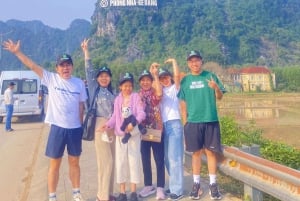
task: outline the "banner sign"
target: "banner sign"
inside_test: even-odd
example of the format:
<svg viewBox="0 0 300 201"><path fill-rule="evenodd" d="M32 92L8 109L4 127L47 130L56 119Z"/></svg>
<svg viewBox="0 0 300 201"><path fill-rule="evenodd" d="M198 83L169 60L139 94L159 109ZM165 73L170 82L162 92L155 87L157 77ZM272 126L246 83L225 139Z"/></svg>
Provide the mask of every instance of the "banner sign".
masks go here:
<svg viewBox="0 0 300 201"><path fill-rule="evenodd" d="M100 7L104 7L102 8L109 7L116 7L137 6L157 6L157 0L100 0Z"/></svg>

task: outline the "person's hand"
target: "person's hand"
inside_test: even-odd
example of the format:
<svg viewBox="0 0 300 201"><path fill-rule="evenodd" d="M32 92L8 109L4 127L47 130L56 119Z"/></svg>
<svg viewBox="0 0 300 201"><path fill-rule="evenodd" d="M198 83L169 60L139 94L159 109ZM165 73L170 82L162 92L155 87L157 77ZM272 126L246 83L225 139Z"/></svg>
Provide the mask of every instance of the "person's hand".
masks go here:
<svg viewBox="0 0 300 201"><path fill-rule="evenodd" d="M90 39L84 39L81 44L81 47L83 51L87 51L88 49L88 44Z"/></svg>
<svg viewBox="0 0 300 201"><path fill-rule="evenodd" d="M159 64L155 62L153 63L152 63L149 70L152 75L155 76L153 75L158 75L158 70Z"/></svg>
<svg viewBox="0 0 300 201"><path fill-rule="evenodd" d="M207 79L208 85L209 87L213 89L217 89L218 87L218 86L213 78L212 79L212 76L210 80Z"/></svg>
<svg viewBox="0 0 300 201"><path fill-rule="evenodd" d="M169 58L163 63L168 64L175 64L173 63L177 61L173 58Z"/></svg>
<svg viewBox="0 0 300 201"><path fill-rule="evenodd" d="M19 39L16 43L14 42L10 39L8 40L3 42L3 46L5 50L7 50L12 53L14 54L18 52L19 50L20 52L20 41Z"/></svg>
<svg viewBox="0 0 300 201"><path fill-rule="evenodd" d="M130 132L132 131L134 127L133 126L131 123L129 123L125 130L125 133Z"/></svg>

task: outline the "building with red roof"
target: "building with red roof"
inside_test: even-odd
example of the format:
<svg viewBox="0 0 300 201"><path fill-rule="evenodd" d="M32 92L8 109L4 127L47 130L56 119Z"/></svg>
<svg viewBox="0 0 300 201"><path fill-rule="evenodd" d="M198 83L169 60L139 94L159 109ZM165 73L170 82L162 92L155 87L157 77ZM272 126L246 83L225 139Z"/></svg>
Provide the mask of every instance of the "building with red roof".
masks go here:
<svg viewBox="0 0 300 201"><path fill-rule="evenodd" d="M248 66L250 67L245 67L240 69L232 68L228 69L228 73L229 73L233 82L240 85L243 91L272 91L273 87L275 87L276 83L275 82L275 74L270 71L270 69L264 66Z"/></svg>

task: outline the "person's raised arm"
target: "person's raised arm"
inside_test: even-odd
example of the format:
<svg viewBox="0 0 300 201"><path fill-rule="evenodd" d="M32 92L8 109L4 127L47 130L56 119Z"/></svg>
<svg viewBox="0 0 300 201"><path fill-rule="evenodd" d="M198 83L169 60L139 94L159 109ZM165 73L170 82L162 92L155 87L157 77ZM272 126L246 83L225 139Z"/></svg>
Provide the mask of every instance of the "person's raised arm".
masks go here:
<svg viewBox="0 0 300 201"><path fill-rule="evenodd" d="M20 47L21 46L20 41L19 39L17 42L13 42L13 41L9 39L9 40L3 42L3 45L4 49L12 53L26 66L33 71L41 78L42 78L43 74L43 68L39 65L37 64L33 61L27 56L22 52Z"/></svg>
<svg viewBox="0 0 300 201"><path fill-rule="evenodd" d="M153 87L155 91L155 95L159 98L161 98L163 93L162 91L162 87L159 81L158 70L159 64L157 63L152 63L149 70L153 78L153 80L152 87Z"/></svg>
<svg viewBox="0 0 300 201"><path fill-rule="evenodd" d="M181 88L180 87L180 74L177 62L174 58L170 58L166 60L165 63L169 63L172 64L173 70L173 77L174 83L177 89Z"/></svg>
<svg viewBox="0 0 300 201"><path fill-rule="evenodd" d="M83 50L85 60L86 60L90 59L89 50L88 44L90 39L84 39L82 43L81 44L82 52Z"/></svg>
<svg viewBox="0 0 300 201"><path fill-rule="evenodd" d="M95 93L98 86L97 78L96 80L95 77L95 72L96 74L94 67L93 67L89 52L89 43L90 39L84 39L81 44L81 46L84 56L85 70L85 74L87 82L88 90L91 96L92 97L94 93Z"/></svg>

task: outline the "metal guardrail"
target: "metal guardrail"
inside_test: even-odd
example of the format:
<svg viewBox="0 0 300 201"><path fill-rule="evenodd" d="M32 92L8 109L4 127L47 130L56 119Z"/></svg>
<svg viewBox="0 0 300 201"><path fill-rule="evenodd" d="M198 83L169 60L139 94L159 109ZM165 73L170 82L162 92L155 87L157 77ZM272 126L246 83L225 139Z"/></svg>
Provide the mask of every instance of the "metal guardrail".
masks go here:
<svg viewBox="0 0 300 201"><path fill-rule="evenodd" d="M300 171L284 166L245 152L233 147L225 147L223 151L223 155L219 165L219 169L224 173L238 180L243 182L248 187L252 188L252 195L246 194L250 192L245 190L244 197L248 197L252 201L261 201L260 191L264 192L278 199L285 201L300 201ZM187 152L186 154L186 166L190 167L190 164L187 164L190 160L191 154Z"/></svg>

